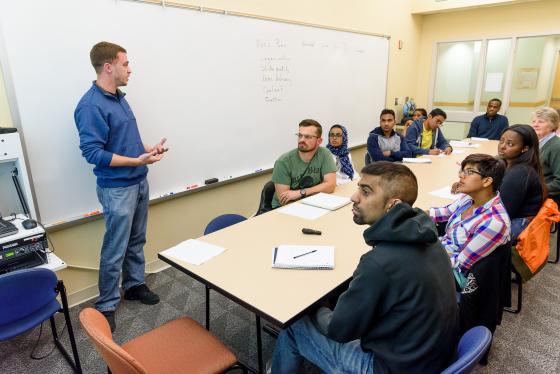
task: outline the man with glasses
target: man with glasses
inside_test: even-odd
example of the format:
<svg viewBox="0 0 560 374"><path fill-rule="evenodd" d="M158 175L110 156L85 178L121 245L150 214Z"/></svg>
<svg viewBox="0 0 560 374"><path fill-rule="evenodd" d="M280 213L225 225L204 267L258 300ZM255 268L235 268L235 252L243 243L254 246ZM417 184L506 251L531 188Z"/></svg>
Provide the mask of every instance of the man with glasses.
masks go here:
<svg viewBox="0 0 560 374"><path fill-rule="evenodd" d="M462 161L459 173L459 180L454 192L464 194L452 203L442 208L430 208L428 213L434 222L447 222L444 236L440 238L450 258L451 262L458 285L462 288L466 283L471 267L479 260L488 255L498 247L509 241L511 222L498 192L505 170L504 162L489 155L481 154L473 154L468 156Z"/></svg>
<svg viewBox="0 0 560 374"><path fill-rule="evenodd" d="M276 208L307 196L321 192L332 193L336 185L336 166L328 150L319 146L322 142L322 127L316 120L306 119L299 124L299 131L296 135L298 139L298 147L282 155L275 163L272 179L275 185L275 193L272 202L272 207Z"/></svg>
<svg viewBox="0 0 560 374"><path fill-rule="evenodd" d="M447 155L452 152L452 148L440 129L446 119L446 113L442 110L438 108L432 110L426 118L422 117L413 122L407 130L405 139L413 155L413 156L430 155L439 155L441 152Z"/></svg>
<svg viewBox="0 0 560 374"><path fill-rule="evenodd" d="M326 373L439 373L450 361L455 351L459 325L453 277L446 253L438 239L434 225L423 211L413 208L418 192L417 180L411 170L402 164L381 161L362 168L357 191L352 195L354 223L367 226L363 234L366 244L371 247L360 259L347 290L339 296L334 309L322 307L300 318L279 334L271 363L271 373L276 374L289 374L301 372L303 358L307 359Z"/></svg>
<svg viewBox="0 0 560 374"><path fill-rule="evenodd" d="M482 115L475 117L471 123L468 135L466 136L469 138L476 137L485 138L493 140L499 140L504 130L509 127L509 125L507 117L502 115L498 114L502 104L501 100L494 98L488 102L486 113Z"/></svg>

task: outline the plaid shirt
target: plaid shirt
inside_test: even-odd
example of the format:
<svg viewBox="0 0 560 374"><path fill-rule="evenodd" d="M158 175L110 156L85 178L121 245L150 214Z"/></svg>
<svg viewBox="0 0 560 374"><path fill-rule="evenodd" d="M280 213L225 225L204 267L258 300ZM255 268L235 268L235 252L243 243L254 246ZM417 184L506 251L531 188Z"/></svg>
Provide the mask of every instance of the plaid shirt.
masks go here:
<svg viewBox="0 0 560 374"><path fill-rule="evenodd" d="M446 228L446 234L440 239L450 257L453 266L465 273L481 258L488 255L499 246L509 241L511 223L498 192L498 195L473 211L471 216L464 219L460 215L471 206L474 200L468 195L464 195L447 206L440 208L429 208L429 214L434 222L448 221Z"/></svg>

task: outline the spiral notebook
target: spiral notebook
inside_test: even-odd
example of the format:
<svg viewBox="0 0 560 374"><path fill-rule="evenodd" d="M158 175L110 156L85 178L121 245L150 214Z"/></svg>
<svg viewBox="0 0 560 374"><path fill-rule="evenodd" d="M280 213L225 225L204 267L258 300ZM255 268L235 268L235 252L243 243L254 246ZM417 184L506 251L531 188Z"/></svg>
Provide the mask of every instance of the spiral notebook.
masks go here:
<svg viewBox="0 0 560 374"><path fill-rule="evenodd" d="M296 245L281 245L272 249L272 268L295 269L309 269L313 270L318 269L334 269L334 246L318 246Z"/></svg>

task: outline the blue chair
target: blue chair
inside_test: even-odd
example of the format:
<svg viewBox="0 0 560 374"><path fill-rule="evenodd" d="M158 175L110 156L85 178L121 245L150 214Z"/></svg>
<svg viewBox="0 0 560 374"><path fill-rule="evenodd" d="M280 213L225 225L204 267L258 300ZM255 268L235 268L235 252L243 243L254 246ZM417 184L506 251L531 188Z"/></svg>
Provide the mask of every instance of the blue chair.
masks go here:
<svg viewBox="0 0 560 374"><path fill-rule="evenodd" d="M489 349L492 338L492 335L489 329L483 326L476 326L467 331L461 338L459 342L455 361L447 368L441 374L469 374L486 353Z"/></svg>
<svg viewBox="0 0 560 374"><path fill-rule="evenodd" d="M235 224L247 220L244 216L236 214L225 214L217 217L210 221L206 227L204 231L204 236L214 232Z"/></svg>
<svg viewBox="0 0 560 374"><path fill-rule="evenodd" d="M58 280L54 272L43 268L35 268L16 271L0 275L0 341L6 341L23 333L49 320L55 345L76 373L82 373L75 340L70 318L65 288L62 281ZM57 312L63 312L70 339L74 361L70 357L68 353L59 341L54 316ZM62 308L56 298L60 293Z"/></svg>
<svg viewBox="0 0 560 374"><path fill-rule="evenodd" d="M204 236L227 227L246 220L244 216L236 214L226 214L218 216L208 223L204 231ZM206 303L206 329L210 331L210 287L207 285L205 285Z"/></svg>

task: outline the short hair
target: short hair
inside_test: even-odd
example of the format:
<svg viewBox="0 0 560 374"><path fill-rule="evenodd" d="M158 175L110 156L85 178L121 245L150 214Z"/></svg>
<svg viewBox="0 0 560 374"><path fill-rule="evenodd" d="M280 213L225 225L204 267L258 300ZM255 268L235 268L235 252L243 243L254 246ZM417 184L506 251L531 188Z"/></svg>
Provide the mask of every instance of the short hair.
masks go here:
<svg viewBox="0 0 560 374"><path fill-rule="evenodd" d="M446 112L439 108L434 108L429 114L432 118L436 116L441 116L445 119L447 119L447 117Z"/></svg>
<svg viewBox="0 0 560 374"><path fill-rule="evenodd" d="M361 171L361 174L363 174L380 177L380 183L387 201L390 198L397 198L411 206L413 205L417 198L418 192L418 186L417 179L413 172L405 165L386 161L379 161L365 166Z"/></svg>
<svg viewBox="0 0 560 374"><path fill-rule="evenodd" d="M396 118L394 110L385 108L385 109L382 110L380 116L380 120L383 115L389 114L393 116L393 120L394 119Z"/></svg>
<svg viewBox="0 0 560 374"><path fill-rule="evenodd" d="M423 117L427 117L428 114L427 113L426 109L422 108L418 108L416 109L415 109L413 113L417 111L421 112Z"/></svg>
<svg viewBox="0 0 560 374"><path fill-rule="evenodd" d="M547 121L552 131L556 131L557 130L559 126L560 118L558 113L557 110L549 107L543 107L534 112L534 116L538 118Z"/></svg>
<svg viewBox="0 0 560 374"><path fill-rule="evenodd" d="M488 105L489 103L494 101L498 102L500 107L502 106L502 102L501 100L497 98L494 98L488 101Z"/></svg>
<svg viewBox="0 0 560 374"><path fill-rule="evenodd" d="M506 167L504 161L498 158L485 154L471 154L464 159L461 163L461 170L463 170L466 165L476 165L482 177L490 177L493 179L492 186L493 191L496 192L499 188L501 184L505 171Z"/></svg>
<svg viewBox="0 0 560 374"><path fill-rule="evenodd" d="M311 126L316 128L316 132L318 137L321 137L322 135L322 127L319 122L316 121L312 119L304 119L299 123L299 127L311 127Z"/></svg>
<svg viewBox="0 0 560 374"><path fill-rule="evenodd" d="M90 61L96 72L98 74L101 72L105 63L113 63L117 58L118 52L127 53L124 48L116 44L108 42L99 42L93 46L90 52Z"/></svg>

